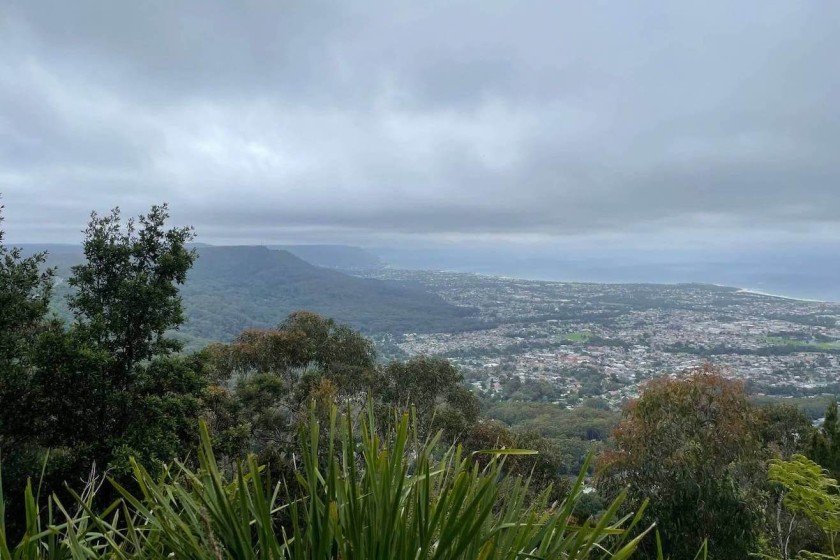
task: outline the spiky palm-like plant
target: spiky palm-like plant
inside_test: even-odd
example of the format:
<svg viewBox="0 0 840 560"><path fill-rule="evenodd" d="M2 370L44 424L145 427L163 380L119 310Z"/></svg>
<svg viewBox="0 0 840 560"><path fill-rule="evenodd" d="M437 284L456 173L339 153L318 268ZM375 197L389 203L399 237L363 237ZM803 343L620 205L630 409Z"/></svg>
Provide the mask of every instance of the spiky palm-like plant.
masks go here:
<svg viewBox="0 0 840 560"><path fill-rule="evenodd" d="M141 465L133 464L138 492L116 485L122 498L100 513L93 513L91 493L77 497L78 505L71 512L51 497L43 524L31 488L27 492L27 532L19 544L11 548L0 523L0 560L109 558L140 559L189 558L199 560L368 560L421 559L426 560L629 559L648 530L635 530L642 513L620 517L621 495L598 519L579 520L572 514L583 490L584 468L566 500L559 504L548 504L545 492L533 500L526 479L504 476L503 466L507 456L531 453L524 450L489 450L467 455L458 445L441 451L438 437L420 441L407 413L399 417L384 436L378 431L370 411L362 417L356 434L352 418L331 411L327 426L321 426L314 412L300 439L298 483L301 497L291 500L281 484L270 484L263 469L249 456L230 478L221 472L214 457L207 428L202 425L198 470L176 462L159 478L152 477ZM487 455L487 461L476 461L476 455Z"/></svg>

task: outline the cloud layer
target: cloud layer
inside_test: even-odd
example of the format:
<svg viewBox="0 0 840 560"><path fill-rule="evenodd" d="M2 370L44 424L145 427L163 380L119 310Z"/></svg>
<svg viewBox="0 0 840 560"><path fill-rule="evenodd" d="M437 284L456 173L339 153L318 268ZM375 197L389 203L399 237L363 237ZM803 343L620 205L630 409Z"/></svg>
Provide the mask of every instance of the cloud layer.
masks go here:
<svg viewBox="0 0 840 560"><path fill-rule="evenodd" d="M840 233L840 67L840 4L820 2L707 2L690 6L665 2L302 2L250 1L241 3L64 1L10 1L0 11L0 191L8 208L8 228L13 239L47 241L75 240L89 210L119 205L132 213L162 199L171 202L177 220L195 224L204 241L387 240L395 236L445 239L560 237L688 230L715 237L724 231Z"/></svg>

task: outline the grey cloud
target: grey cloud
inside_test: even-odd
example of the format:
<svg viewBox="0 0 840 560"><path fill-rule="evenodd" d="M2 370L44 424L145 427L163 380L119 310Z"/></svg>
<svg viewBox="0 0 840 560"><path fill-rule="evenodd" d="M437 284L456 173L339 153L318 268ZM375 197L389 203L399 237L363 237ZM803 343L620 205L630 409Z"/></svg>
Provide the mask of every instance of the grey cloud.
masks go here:
<svg viewBox="0 0 840 560"><path fill-rule="evenodd" d="M706 3L690 6L669 3L559 2L182 2L11 2L0 10L0 188L8 208L8 227L14 239L53 240L77 234L88 211L118 204L133 212L161 199L171 201L176 218L196 225L206 240L266 237L265 242L305 235L335 241L407 235L456 237L603 234L683 227L719 233L719 228L840 231L840 115L835 102L840 92L838 6L819 2Z"/></svg>

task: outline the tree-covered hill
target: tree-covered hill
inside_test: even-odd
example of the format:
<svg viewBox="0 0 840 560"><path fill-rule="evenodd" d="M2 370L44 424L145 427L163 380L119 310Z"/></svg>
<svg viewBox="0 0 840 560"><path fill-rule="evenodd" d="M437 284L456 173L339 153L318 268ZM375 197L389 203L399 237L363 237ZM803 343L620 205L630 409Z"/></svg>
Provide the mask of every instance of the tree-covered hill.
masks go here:
<svg viewBox="0 0 840 560"><path fill-rule="evenodd" d="M229 340L244 329L275 326L294 310L309 310L331 317L368 333L441 331L468 328L476 321L470 317L472 310L448 304L438 296L415 286L391 281L355 277L336 270L315 266L286 251L257 246L217 246L197 245L198 257L181 292L187 320L180 330L183 336L196 344L216 340ZM67 314L63 300L69 288L61 280L70 276L70 267L84 260L79 246L57 245L41 246L27 245L24 252L48 251L48 264L57 268L58 285L56 291L55 306L61 314Z"/></svg>
<svg viewBox="0 0 840 560"><path fill-rule="evenodd" d="M329 316L367 332L440 331L467 324L470 310L448 304L436 295L392 282L354 277L337 271L314 266L286 251L257 247L202 247L183 291L188 320L184 331L208 339L227 339L248 327L266 327L275 325L294 310L305 309Z"/></svg>

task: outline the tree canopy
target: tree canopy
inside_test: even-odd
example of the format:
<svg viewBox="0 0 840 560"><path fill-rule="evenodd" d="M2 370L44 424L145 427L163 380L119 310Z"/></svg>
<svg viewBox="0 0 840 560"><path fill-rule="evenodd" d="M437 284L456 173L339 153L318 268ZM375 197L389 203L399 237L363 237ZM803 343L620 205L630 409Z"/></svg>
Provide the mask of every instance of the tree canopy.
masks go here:
<svg viewBox="0 0 840 560"><path fill-rule="evenodd" d="M599 468L599 486L610 496L627 486L631 503L635 505L651 500L646 514L651 522L656 522L667 549L677 558L690 558L703 542L707 541L718 558L744 559L757 546L761 511L760 492L754 481L761 477L761 444L759 434L759 418L747 398L741 383L725 379L710 368L703 368L682 379L662 378L647 383L639 399L630 404L614 434L614 448L601 457Z"/></svg>
<svg viewBox="0 0 840 560"><path fill-rule="evenodd" d="M69 326L48 316L52 272L43 268L43 254L21 259L20 251L0 246L0 284L0 410L0 445L3 455L2 470L11 506L20 507L20 495L26 479L43 473L47 490L60 490L63 483L106 473L118 477L128 475L132 456L154 469L175 457L193 437L206 385L201 364L190 357L171 354L179 345L166 334L184 321L177 286L183 282L195 256L185 245L193 238L190 228L166 228L167 207L154 206L148 214L123 223L117 209L103 217L93 214L84 236L85 263L75 267L68 282L73 289L67 298L76 318Z"/></svg>

